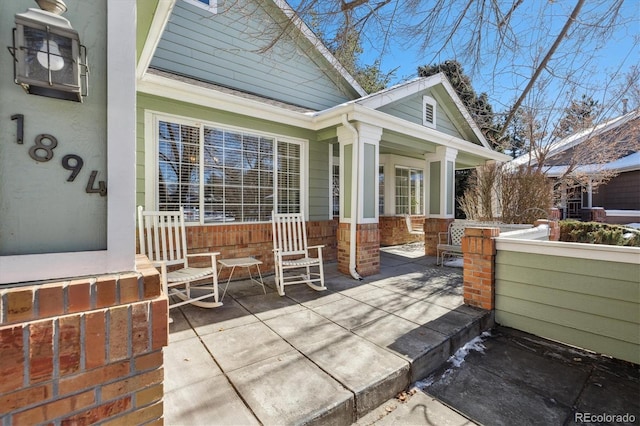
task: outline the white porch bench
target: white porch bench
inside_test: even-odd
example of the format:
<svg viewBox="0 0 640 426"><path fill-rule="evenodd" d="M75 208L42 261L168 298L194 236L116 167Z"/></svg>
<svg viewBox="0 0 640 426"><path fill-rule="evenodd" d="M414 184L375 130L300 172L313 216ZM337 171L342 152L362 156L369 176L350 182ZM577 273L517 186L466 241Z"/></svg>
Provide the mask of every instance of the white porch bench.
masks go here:
<svg viewBox="0 0 640 426"><path fill-rule="evenodd" d="M442 232L438 233L437 255L437 265L443 266L445 256L462 256L462 251L461 242L465 232L465 228L474 227L495 227L500 228L501 232L513 231L532 228L534 225L507 224L496 222L481 222L462 220L457 220L450 223L447 232Z"/></svg>

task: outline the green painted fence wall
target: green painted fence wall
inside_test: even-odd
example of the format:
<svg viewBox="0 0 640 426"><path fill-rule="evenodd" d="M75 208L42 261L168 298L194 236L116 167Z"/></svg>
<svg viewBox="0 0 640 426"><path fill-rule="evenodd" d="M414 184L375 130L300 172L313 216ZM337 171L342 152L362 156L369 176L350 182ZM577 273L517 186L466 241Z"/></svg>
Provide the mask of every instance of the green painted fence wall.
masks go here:
<svg viewBox="0 0 640 426"><path fill-rule="evenodd" d="M593 245L585 258L540 254L503 250L498 246L496 261L495 315L497 323L568 344L636 363L640 363L640 266L638 262L599 260L593 258Z"/></svg>

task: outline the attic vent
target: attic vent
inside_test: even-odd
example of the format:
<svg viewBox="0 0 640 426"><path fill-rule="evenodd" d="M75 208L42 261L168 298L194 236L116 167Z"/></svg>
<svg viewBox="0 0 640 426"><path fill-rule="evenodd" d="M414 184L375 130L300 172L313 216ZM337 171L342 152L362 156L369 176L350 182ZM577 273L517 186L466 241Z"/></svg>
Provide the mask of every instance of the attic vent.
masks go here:
<svg viewBox="0 0 640 426"><path fill-rule="evenodd" d="M428 96L423 96L423 125L428 126L426 127L436 128L436 103L434 99Z"/></svg>

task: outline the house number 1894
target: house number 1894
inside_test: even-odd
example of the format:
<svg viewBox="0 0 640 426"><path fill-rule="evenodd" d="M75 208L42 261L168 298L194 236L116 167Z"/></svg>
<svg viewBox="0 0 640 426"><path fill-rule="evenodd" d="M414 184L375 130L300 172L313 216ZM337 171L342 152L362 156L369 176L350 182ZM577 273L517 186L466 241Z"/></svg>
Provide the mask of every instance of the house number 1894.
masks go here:
<svg viewBox="0 0 640 426"><path fill-rule="evenodd" d="M33 145L29 148L28 153L31 158L38 162L47 162L54 158L54 149L58 146L58 142L57 138L49 134L40 134L35 137ZM73 182L80 172L84 164L83 160L79 155L73 154L67 154L62 159L61 164L64 169L71 171L71 173L67 179L68 182ZM107 189L105 181L99 181L97 188L95 180L99 171L93 170L90 174L85 190L88 193L98 193L102 196L107 195ZM24 144L24 114L14 114L10 118L17 122L16 144Z"/></svg>

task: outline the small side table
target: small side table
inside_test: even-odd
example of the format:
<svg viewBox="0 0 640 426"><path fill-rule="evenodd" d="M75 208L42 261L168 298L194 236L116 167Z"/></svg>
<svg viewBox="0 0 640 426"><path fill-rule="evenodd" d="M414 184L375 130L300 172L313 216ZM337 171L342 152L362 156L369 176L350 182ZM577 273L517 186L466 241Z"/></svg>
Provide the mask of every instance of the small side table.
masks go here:
<svg viewBox="0 0 640 426"><path fill-rule="evenodd" d="M228 267L232 268L226 284L220 301L222 301L226 293L227 289L236 267L246 267L249 273L250 280L262 286L263 290L266 296L266 291L259 266L263 262L251 257L245 257L247 258L227 259L219 259L218 262L220 264L219 275L223 268ZM252 274L250 267L255 266L258 272L259 280L255 279Z"/></svg>

